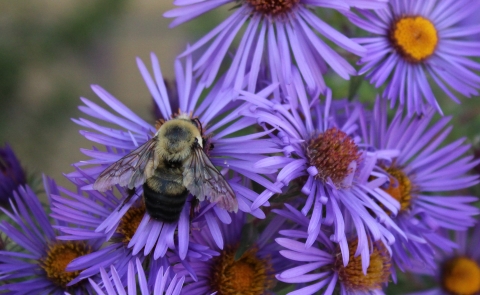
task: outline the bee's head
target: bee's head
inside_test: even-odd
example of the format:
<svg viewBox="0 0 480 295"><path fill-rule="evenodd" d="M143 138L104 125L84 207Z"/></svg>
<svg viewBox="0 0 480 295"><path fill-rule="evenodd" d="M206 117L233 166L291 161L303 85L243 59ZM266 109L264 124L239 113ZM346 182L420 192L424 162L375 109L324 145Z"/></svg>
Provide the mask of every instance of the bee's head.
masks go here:
<svg viewBox="0 0 480 295"><path fill-rule="evenodd" d="M181 118L175 118L164 123L158 131L158 151L165 159L173 161L180 161L186 159L191 153L192 148L199 144L202 148L203 144L201 134L196 125L189 119L188 120Z"/></svg>

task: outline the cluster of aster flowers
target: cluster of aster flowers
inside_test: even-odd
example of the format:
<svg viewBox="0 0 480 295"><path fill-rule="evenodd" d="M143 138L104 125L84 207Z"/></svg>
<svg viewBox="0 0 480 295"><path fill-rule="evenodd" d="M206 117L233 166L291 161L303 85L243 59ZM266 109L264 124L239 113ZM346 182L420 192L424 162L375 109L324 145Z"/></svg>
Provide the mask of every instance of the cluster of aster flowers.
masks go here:
<svg viewBox="0 0 480 295"><path fill-rule="evenodd" d="M408 274L420 284L422 275L433 277L437 286L423 294L480 294L480 260L477 197L473 191L480 178L471 171L480 163L472 154L466 139L451 140L450 116L444 116L435 96L446 95L458 102L458 94L470 98L480 86L480 65L474 58L480 52L478 11L480 2L469 0L335 0L174 0L178 7L164 14L175 27L223 5L230 5L230 16L176 58L173 83L163 77L157 56L152 52L149 65L137 58L137 65L154 102L151 118L141 118L99 85L91 86L98 99L81 98L83 117L72 120L81 127L80 134L96 145L91 149L80 149L88 158L73 164L73 170L65 174L74 189L59 187L54 180L44 176L44 190L49 201L45 209L28 183L10 147L0 150L1 188L7 204L2 211L7 219L1 223L0 290L10 294L210 294L228 295L297 294L383 294ZM172 120L192 122L200 135L187 150L188 165L167 160L159 147L165 128ZM351 99L335 99L338 88L329 85L332 76L347 80L356 75L381 89L364 104L357 99L358 79L351 80ZM162 203L162 212L174 211L180 202L178 218L160 219L151 213ZM168 185L179 179L187 193L185 201L178 201L180 193ZM338 28L327 22L339 18L349 22ZM155 190L159 204L143 197ZM188 193L189 183L205 187ZM165 173L179 168L180 174Z"/></svg>

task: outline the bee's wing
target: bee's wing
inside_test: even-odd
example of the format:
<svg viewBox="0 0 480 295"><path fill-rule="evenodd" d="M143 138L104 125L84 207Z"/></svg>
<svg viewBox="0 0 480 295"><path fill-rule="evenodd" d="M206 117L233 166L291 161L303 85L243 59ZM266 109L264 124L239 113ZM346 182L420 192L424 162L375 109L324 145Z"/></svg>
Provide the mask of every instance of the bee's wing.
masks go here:
<svg viewBox="0 0 480 295"><path fill-rule="evenodd" d="M238 203L234 191L222 175L212 163L201 147L198 146L192 149L192 157L184 163L183 184L187 189L201 201L202 201L207 197L212 202L217 203L220 207L230 211L238 212Z"/></svg>
<svg viewBox="0 0 480 295"><path fill-rule="evenodd" d="M130 190L144 183L146 179L152 176L155 169L159 163L159 157L156 155L155 150L157 142L157 137L155 136L139 147L105 169L99 176L94 183L93 188L100 191L104 191L111 188L114 185L127 186Z"/></svg>

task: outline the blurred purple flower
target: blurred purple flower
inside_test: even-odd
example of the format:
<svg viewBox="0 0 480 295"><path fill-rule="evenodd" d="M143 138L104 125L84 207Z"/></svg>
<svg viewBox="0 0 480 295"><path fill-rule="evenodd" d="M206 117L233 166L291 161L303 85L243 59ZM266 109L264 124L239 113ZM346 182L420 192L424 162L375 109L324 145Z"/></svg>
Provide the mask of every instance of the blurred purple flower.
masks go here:
<svg viewBox="0 0 480 295"><path fill-rule="evenodd" d="M210 86L214 80L236 35L243 34L224 81L225 85L233 85L236 89L240 88L247 78L248 87L247 91L254 92L260 69L267 64L270 80L274 83L289 83L291 79L291 69L294 64L298 65L301 75L309 89L324 91L326 87L323 76L329 66L344 79L356 74L355 69L338 53L326 43L332 42L343 49L356 55L363 55L366 50L320 19L319 14L328 13L328 8L344 12L348 11L350 5L367 8L384 6L384 0L377 1L345 0L327 1L297 0L273 1L245 0L178 0L173 3L179 7L165 13L164 17L175 18L170 27L184 23L220 6L228 4L236 5L231 15L214 29L186 50L180 57L189 55L203 47L208 46L204 53L194 66L194 70L202 76L201 80Z"/></svg>
<svg viewBox="0 0 480 295"><path fill-rule="evenodd" d="M474 160L473 156L465 154L470 150L470 145L464 144L465 138L460 139L452 143L445 144L445 140L453 127L446 127L451 117L444 117L432 125L433 111L429 112L421 117L405 117L401 109L397 111L392 120L388 120L388 114L387 103L385 99L377 98L373 113L367 112L362 116L361 130L362 136L370 147L376 150L394 149L400 152L390 161L382 161L378 164L389 175L390 181L384 185L383 189L399 202L401 207L397 216L392 217L394 221L407 237L402 237L396 233L396 242L393 246L393 259L402 270L412 263L420 265L434 267L434 246L439 247L446 251L451 250L453 245L435 232L440 228L464 231L476 223L474 216L480 212L472 203L478 201L478 197L465 195L461 193L450 194L451 191L458 191L478 184L480 178L475 175L467 175L469 171L479 164L480 160Z"/></svg>
<svg viewBox="0 0 480 295"><path fill-rule="evenodd" d="M0 148L0 203L4 204L8 204L8 200L13 196L13 191L17 189L21 185L25 185L27 180L25 172L22 168L19 161L10 146L11 145L6 144L4 148Z"/></svg>
<svg viewBox="0 0 480 295"><path fill-rule="evenodd" d="M383 225L388 225L391 230L399 230L383 208L388 208L394 215L400 205L379 187L389 179L377 168L377 160L382 159L389 159L398 153L394 150L378 150L373 152L362 148L360 138L355 133L361 109L359 105L352 105L345 101L332 102L331 91L327 91L325 103L320 103L318 98L309 99L297 74L288 94L291 103L283 104L275 103L254 95L243 92L244 99L258 105L258 109L252 109L252 113L262 124L278 128L278 132L273 136L284 153L257 162L254 167L273 169L279 169L276 181L285 187L298 185L298 190L303 193L302 213L310 218L307 246L312 245L324 224L332 225L334 229L331 239L337 243L345 239L345 220L352 219L358 235L358 252L367 253L369 239L378 240L383 238L388 245L394 242L393 235ZM253 202L252 211L266 204L275 193L267 189ZM344 264L348 263L348 255L344 255Z"/></svg>
<svg viewBox="0 0 480 295"><path fill-rule="evenodd" d="M383 96L391 100L392 107L398 101L400 105L407 105L408 115L425 113L428 105L432 105L438 112L442 112L430 85L432 82L440 87L453 101L460 102L451 89L467 97L478 94L480 79L478 75L480 64L471 58L479 56L480 48L480 42L468 38L472 35L480 32L478 17L475 17L475 25L461 22L477 11L480 6L480 1L463 0L427 1L405 0L391 0L388 9L378 10L373 13L369 11L360 11L358 15L348 13L352 22L374 36L354 39L364 45L368 52L358 62L364 65L359 74L367 73L366 77L377 87L386 84Z"/></svg>
<svg viewBox="0 0 480 295"><path fill-rule="evenodd" d="M246 223L246 213L231 214L232 222L228 224L222 224L220 228L220 234L225 237L225 245L223 249L216 246L215 239L209 231L192 231L192 240L201 245L207 246L217 251L216 256L208 260L200 260L192 258L188 261L192 269L179 264L175 266L175 271L180 275L185 275L185 285L181 294L226 294L267 294L275 284L274 274L287 268L290 263L278 255L279 246L273 242L273 237L277 235L279 230L283 225L284 218L278 217L273 218L258 236L250 232L255 226L251 223ZM186 275L196 273L193 277Z"/></svg>
<svg viewBox="0 0 480 295"><path fill-rule="evenodd" d="M305 245L308 238L307 230L309 223L308 218L291 206L286 204L287 210L273 210L278 214L292 221L296 226L292 229L279 231L286 237L279 238L275 241L285 249L279 252L288 260L294 261L295 265L277 275L277 279L284 282L298 285L298 287L287 295L299 295L322 294L327 295L336 294L333 290L339 290L341 295L368 294L380 295L384 293L381 288L388 283L391 274L390 249L382 242L370 242L368 259L364 259L367 255L360 256L355 249L360 242L354 233L352 223L346 222L348 230L348 238L343 240L338 244L332 242L327 236L331 231L331 227L325 227L320 231L311 247ZM344 255L349 256L347 265L343 265ZM343 253L343 248L350 249Z"/></svg>
<svg viewBox="0 0 480 295"><path fill-rule="evenodd" d="M477 224L473 230L465 231L455 231L453 242L459 246L454 253L446 253L439 251L436 258L436 268L429 268L417 267L408 270L415 275L422 275L426 277L433 278L437 284L432 289L429 283L431 289L423 291L407 294L410 295L426 295L430 294L441 295L464 294L474 295L480 293L480 249L478 246L480 243L480 228Z"/></svg>
<svg viewBox="0 0 480 295"><path fill-rule="evenodd" d="M164 272L162 267L160 268L155 276L151 274L151 269L148 276L146 274L138 257L134 262L133 260L128 263L128 272L126 281L121 277L113 265L110 269L110 275L106 272L104 268L100 269L102 280L100 285L90 279L89 280L92 286L99 295L110 295L125 294L134 295L138 294L147 295L179 295L181 291L184 279L184 277L177 278L177 275L170 279L170 270L168 267ZM138 287L137 289L136 277L138 277ZM136 293L138 288L141 293Z"/></svg>
<svg viewBox="0 0 480 295"><path fill-rule="evenodd" d="M73 294L94 294L93 289L82 281L72 286L67 285L80 273L66 270L67 264L73 259L97 249L101 246L101 241L97 240L83 241L62 241L57 238L54 226L59 225L65 225L64 221L54 219L51 223L37 197L29 187L20 186L14 193L11 201L12 213L3 209L1 210L12 220L12 224L4 220L0 225L0 229L17 247L9 251L0 251L0 278L4 284L0 285L0 292L8 290L8 294L55 294L62 295L66 292ZM55 181L44 177L44 184L46 191L55 190Z"/></svg>

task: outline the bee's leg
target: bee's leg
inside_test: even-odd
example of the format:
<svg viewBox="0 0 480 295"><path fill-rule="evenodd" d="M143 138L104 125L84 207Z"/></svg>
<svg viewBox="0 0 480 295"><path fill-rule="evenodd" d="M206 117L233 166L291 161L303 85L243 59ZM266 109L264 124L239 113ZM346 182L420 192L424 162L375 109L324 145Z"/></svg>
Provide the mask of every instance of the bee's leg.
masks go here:
<svg viewBox="0 0 480 295"><path fill-rule="evenodd" d="M192 221L199 209L199 204L200 204L199 200L195 197L191 200L190 214L190 222Z"/></svg>
<svg viewBox="0 0 480 295"><path fill-rule="evenodd" d="M117 211L121 210L126 203L130 201L130 199L134 196L136 192L136 188L132 188L132 189L127 188L126 190L127 192L127 196L123 201L121 205Z"/></svg>

